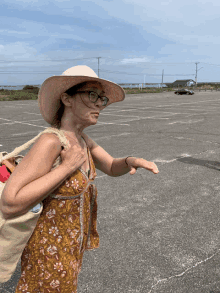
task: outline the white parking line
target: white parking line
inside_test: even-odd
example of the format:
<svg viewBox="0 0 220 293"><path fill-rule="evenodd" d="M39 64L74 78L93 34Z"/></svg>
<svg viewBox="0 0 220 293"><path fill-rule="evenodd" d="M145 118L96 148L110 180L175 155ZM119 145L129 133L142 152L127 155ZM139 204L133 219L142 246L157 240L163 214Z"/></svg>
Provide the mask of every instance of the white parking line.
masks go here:
<svg viewBox="0 0 220 293"><path fill-rule="evenodd" d="M98 176L94 179L97 179L108 176L106 173L105 175Z"/></svg>
<svg viewBox="0 0 220 293"><path fill-rule="evenodd" d="M127 124L122 123L124 124L117 123L103 122L98 121L96 125L96 126L100 125L98 126L103 125L125 125L129 126L131 125Z"/></svg>
<svg viewBox="0 0 220 293"><path fill-rule="evenodd" d="M168 107L174 107L182 105L193 105L203 103L208 103L212 101L218 102L218 99L214 99L216 100L208 100L195 102L189 103L182 103L166 104L157 106L153 106L149 107L150 106L145 107L125 109L119 110L115 110L115 112L122 112L126 111L141 110L151 109L160 108L158 109Z"/></svg>
<svg viewBox="0 0 220 293"><path fill-rule="evenodd" d="M34 113L28 112L22 112L24 113L36 115L40 115L41 117L41 114Z"/></svg>
<svg viewBox="0 0 220 293"><path fill-rule="evenodd" d="M179 121L168 123L169 124L174 124L178 123L185 124L196 123L202 121L204 121L204 119L198 119L200 120L195 120L183 121Z"/></svg>
<svg viewBox="0 0 220 293"><path fill-rule="evenodd" d="M27 120L27 121L28 122L40 121L44 121L44 119L42 117L41 119L31 120ZM23 122L26 122L26 119L25 121Z"/></svg>
<svg viewBox="0 0 220 293"><path fill-rule="evenodd" d="M121 115L120 114L108 113L99 113L102 115L106 115L115 116L123 116L123 117L125 116L121 114ZM139 116L135 116L129 115L129 117L137 117Z"/></svg>
<svg viewBox="0 0 220 293"><path fill-rule="evenodd" d="M29 134L34 135L40 133L37 131L28 131L30 132L21 133L17 133L10 135L13 136L19 136Z"/></svg>
<svg viewBox="0 0 220 293"><path fill-rule="evenodd" d="M2 120L8 121L12 122L16 124L17 123L19 124L23 124L37 127L44 128L45 129L49 127L45 127L41 126L28 123L19 121L12 121L8 119L0 118Z"/></svg>
<svg viewBox="0 0 220 293"><path fill-rule="evenodd" d="M1 107L12 108L24 108L21 106L30 106L30 104L16 104L18 105L14 104L12 105L14 106L10 105L4 105Z"/></svg>
<svg viewBox="0 0 220 293"><path fill-rule="evenodd" d="M103 136L95 139L95 141L100 140L104 138L107 138L116 137L129 135L131 133L129 133L123 132L125 133L115 134L117 135Z"/></svg>
<svg viewBox="0 0 220 293"><path fill-rule="evenodd" d="M135 108L131 109L123 109L117 110L113 110L114 114L116 112L120 112L133 111L138 110ZM105 114L110 113L108 114L112 114L112 112L105 112ZM102 112L102 114L103 114L103 113Z"/></svg>
<svg viewBox="0 0 220 293"><path fill-rule="evenodd" d="M5 124L11 125L16 123L13 122L9 122L11 123L1 123L0 125L7 125Z"/></svg>

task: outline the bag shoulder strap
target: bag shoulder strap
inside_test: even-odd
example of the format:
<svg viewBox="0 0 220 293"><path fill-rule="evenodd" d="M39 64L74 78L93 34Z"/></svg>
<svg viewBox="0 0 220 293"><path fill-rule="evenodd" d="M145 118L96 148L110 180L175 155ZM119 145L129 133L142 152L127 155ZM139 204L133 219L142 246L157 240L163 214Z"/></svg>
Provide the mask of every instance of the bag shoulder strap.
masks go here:
<svg viewBox="0 0 220 293"><path fill-rule="evenodd" d="M13 157L17 156L19 153L26 149L34 143L42 134L47 133L53 133L57 135L63 147L66 148L69 146L69 142L65 136L63 131L52 127L50 127L41 132L36 136L35 137L19 147L15 148L11 153L4 155L5 153L6 152L0 153L0 163L4 160Z"/></svg>

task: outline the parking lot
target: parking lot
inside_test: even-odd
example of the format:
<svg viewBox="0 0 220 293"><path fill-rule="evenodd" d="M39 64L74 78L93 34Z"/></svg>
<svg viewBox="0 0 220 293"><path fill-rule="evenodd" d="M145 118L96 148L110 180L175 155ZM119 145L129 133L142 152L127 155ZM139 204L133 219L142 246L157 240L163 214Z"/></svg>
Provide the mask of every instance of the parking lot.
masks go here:
<svg viewBox="0 0 220 293"><path fill-rule="evenodd" d="M114 157L125 157L130 155L144 158L157 164L160 172L156 175L140 168L134 176L129 174L113 179L98 170L96 182L99 191L98 202L98 229L100 236L100 249L85 252L82 270L79 277L78 293L203 293L220 293L220 225L219 221L220 185L219 179L220 161L220 92L196 92L193 96L186 95L178 96L173 93L127 95L125 101L111 105L101 113L98 124L84 131ZM36 101L9 101L0 103L0 128L1 132L0 151L10 151L33 137L48 126L41 117ZM19 265L11 280L1 286L1 293L14 293L20 272Z"/></svg>

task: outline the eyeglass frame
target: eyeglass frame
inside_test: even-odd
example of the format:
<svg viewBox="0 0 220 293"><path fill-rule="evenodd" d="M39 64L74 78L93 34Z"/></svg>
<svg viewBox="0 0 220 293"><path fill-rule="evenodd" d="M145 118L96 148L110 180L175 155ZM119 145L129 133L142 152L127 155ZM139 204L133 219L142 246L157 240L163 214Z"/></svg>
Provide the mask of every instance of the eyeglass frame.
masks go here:
<svg viewBox="0 0 220 293"><path fill-rule="evenodd" d="M89 101L93 103L96 103L98 100L99 99L103 102L102 105L103 106L107 106L108 102L109 102L109 98L105 96L106 97L103 97L99 96L96 92L87 90L83 91L77 91L76 94L79 93L84 93L88 92L89 93L88 98L89 96ZM90 100L90 97L91 93L94 93L97 97L96 101L94 101L94 102ZM105 105L103 104L106 100L106 104ZM105 100L102 99L105 98Z"/></svg>

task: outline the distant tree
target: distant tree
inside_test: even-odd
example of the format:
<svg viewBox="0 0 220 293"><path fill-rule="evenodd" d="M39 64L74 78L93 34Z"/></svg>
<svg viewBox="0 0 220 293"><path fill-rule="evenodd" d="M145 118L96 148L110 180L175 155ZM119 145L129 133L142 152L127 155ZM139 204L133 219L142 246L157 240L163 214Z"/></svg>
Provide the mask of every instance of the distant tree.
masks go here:
<svg viewBox="0 0 220 293"><path fill-rule="evenodd" d="M39 88L35 86L31 85L25 85L23 88L23 90L27 91L31 93L38 94L39 90Z"/></svg>

